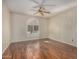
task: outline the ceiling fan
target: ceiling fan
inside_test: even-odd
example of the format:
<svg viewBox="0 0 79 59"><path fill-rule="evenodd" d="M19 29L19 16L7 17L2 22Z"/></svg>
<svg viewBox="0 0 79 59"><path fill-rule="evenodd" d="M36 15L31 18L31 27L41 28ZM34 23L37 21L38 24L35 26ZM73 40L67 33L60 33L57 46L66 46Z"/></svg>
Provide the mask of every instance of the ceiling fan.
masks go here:
<svg viewBox="0 0 79 59"><path fill-rule="evenodd" d="M48 4L44 4L45 3L45 0L41 0L41 3L38 2L36 0L30 0L37 4L37 5L33 7L34 9L31 10L36 11L34 14L40 14L41 16L44 16L45 14L50 14L50 12L46 10L45 6L55 6L55 5L48 5ZM37 10L34 10L34 9L37 9ZM37 8L38 8L38 9Z"/></svg>

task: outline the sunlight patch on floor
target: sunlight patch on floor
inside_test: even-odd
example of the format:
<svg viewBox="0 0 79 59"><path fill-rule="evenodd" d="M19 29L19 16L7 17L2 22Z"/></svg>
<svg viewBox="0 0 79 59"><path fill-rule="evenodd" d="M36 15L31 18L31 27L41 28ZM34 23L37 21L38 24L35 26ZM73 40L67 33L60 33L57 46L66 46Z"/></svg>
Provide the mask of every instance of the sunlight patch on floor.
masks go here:
<svg viewBox="0 0 79 59"><path fill-rule="evenodd" d="M38 41L37 43L31 44L30 43L27 47L27 59L37 59L41 56L39 56L40 50L40 46Z"/></svg>

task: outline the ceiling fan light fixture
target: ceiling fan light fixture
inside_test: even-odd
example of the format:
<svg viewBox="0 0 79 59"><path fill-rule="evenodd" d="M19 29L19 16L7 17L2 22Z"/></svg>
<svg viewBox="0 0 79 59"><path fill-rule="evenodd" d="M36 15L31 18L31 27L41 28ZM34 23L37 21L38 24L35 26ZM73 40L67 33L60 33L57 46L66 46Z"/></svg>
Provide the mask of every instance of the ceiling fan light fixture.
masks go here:
<svg viewBox="0 0 79 59"><path fill-rule="evenodd" d="M36 6L32 8L38 8L38 10L36 10L36 14L39 14L41 16L45 16L46 14L50 14L50 12L46 10L45 6L54 6L56 5L52 5L48 4L50 5L44 4L45 0L40 0L43 2L40 3L35 0L31 0L35 3L39 5Z"/></svg>

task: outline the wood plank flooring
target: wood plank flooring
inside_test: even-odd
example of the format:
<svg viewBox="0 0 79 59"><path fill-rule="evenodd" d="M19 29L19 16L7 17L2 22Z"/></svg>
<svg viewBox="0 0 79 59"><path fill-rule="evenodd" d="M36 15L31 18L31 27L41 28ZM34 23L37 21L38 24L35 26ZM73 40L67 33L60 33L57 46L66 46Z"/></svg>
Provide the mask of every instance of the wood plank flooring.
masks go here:
<svg viewBox="0 0 79 59"><path fill-rule="evenodd" d="M70 45L58 42L53 40L47 39L40 39L40 40L26 41L22 42L12 43L9 47L4 53L3 55L3 59L77 59L77 48Z"/></svg>

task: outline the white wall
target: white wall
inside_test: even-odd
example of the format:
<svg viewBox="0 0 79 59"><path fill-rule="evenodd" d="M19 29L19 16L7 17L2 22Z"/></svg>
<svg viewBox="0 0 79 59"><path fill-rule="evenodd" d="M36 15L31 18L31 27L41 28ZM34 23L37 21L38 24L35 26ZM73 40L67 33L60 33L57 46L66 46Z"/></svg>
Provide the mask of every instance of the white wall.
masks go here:
<svg viewBox="0 0 79 59"><path fill-rule="evenodd" d="M47 25L46 27L47 23L47 20L43 18L38 17L34 17L23 14L15 13L11 13L11 20L12 34L12 39L11 37L12 41L13 42L17 42L22 41L31 40L27 37L27 33L26 35L27 31L26 24L28 20L32 20L32 17L34 20L34 18L39 21L39 22L40 26L39 24L40 28L40 32L39 30L40 34L38 36L40 37L38 38L43 38L47 37L46 32L47 34ZM33 40L33 38L30 39Z"/></svg>
<svg viewBox="0 0 79 59"><path fill-rule="evenodd" d="M48 38L48 19L40 19L40 36L41 40L43 38Z"/></svg>
<svg viewBox="0 0 79 59"><path fill-rule="evenodd" d="M76 46L77 41L76 34L76 30L77 32L76 28L77 24L76 26L77 22L76 24L77 19L75 18L77 18L76 11L77 13L76 8L75 6L74 8L67 10L56 15L52 17L49 21L49 38L62 42L73 45L74 46ZM73 40L73 41L72 42L72 40Z"/></svg>
<svg viewBox="0 0 79 59"><path fill-rule="evenodd" d="M12 35L11 33L12 37L11 40L12 38L11 42L13 42L24 41L26 36L24 35L26 35L25 32L25 27L26 23L25 25L27 18L28 20L27 16L25 17L24 15L14 14L16 13L11 13L11 25L12 31L11 29L12 33Z"/></svg>
<svg viewBox="0 0 79 59"><path fill-rule="evenodd" d="M3 53L8 46L9 46L10 42L10 37L11 39L10 32L10 13L7 7L5 7L7 6L3 4L2 9L2 51Z"/></svg>

